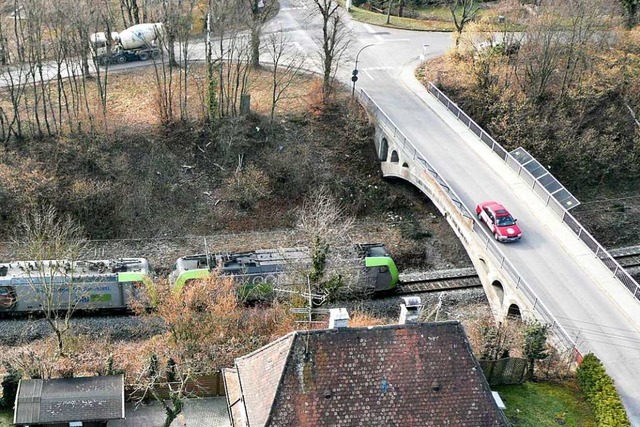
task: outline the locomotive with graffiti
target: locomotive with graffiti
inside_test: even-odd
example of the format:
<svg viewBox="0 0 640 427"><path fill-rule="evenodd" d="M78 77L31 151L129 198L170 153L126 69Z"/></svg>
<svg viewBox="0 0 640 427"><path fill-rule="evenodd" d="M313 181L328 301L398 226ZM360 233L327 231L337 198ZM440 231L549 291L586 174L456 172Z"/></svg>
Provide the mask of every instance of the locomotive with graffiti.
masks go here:
<svg viewBox="0 0 640 427"><path fill-rule="evenodd" d="M223 276L232 276L236 282L245 290L251 290L255 289L259 292L283 285L291 278L288 273L297 268L304 268L310 264L310 253L307 248L270 249L236 253L200 254L181 257L176 261L170 276L170 280L176 290L182 289L189 281L201 279L208 277L211 271L216 270ZM357 257L359 266L361 270L358 276L363 286L369 288L375 292L391 291L395 288L399 280L398 270L394 261L384 245L377 244L357 244L351 252Z"/></svg>
<svg viewBox="0 0 640 427"><path fill-rule="evenodd" d="M152 273L148 260L144 258L120 258L112 260L44 261L16 261L0 264L0 313L36 312L49 309L110 310L128 310L136 302L143 301L149 290L153 290ZM220 275L232 277L239 289L261 295L286 286L293 270L309 268L310 254L308 248L290 248L286 249L271 249L234 253L211 253L183 256L177 260L169 277L173 290L178 293L189 281L207 278L215 269ZM398 268L383 244L358 244L349 252L356 261L358 273L356 277L362 286L375 292L393 291L399 280Z"/></svg>

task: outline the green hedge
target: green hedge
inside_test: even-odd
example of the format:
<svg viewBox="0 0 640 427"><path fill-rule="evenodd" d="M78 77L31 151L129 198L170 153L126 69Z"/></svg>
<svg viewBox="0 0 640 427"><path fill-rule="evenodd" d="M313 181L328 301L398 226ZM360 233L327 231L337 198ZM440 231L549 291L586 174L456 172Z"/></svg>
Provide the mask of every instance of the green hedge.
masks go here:
<svg viewBox="0 0 640 427"><path fill-rule="evenodd" d="M579 384L594 412L599 427L629 427L630 423L612 379L607 373L601 361L593 354L589 353L584 358L577 370L577 375Z"/></svg>

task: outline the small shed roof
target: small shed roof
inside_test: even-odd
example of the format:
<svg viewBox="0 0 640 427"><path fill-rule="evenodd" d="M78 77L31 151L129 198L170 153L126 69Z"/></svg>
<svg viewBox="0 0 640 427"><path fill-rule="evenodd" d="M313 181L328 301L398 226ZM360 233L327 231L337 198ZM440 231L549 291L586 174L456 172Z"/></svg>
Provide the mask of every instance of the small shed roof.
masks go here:
<svg viewBox="0 0 640 427"><path fill-rule="evenodd" d="M20 381L15 404L14 423L18 425L54 423L76 421L103 421L117 419L124 419L124 379L122 374L113 376L105 376L53 379L46 380L38 379L28 379Z"/></svg>

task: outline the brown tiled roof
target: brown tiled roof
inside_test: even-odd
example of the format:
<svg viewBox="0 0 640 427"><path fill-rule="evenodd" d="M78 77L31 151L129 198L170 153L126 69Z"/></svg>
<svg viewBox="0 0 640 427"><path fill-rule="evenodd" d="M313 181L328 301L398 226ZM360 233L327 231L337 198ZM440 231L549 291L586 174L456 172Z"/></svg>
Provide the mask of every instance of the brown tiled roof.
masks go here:
<svg viewBox="0 0 640 427"><path fill-rule="evenodd" d="M290 333L253 353L237 359L235 364L240 382L240 386L244 401L245 408L251 408L247 415L250 426L260 426L265 425L282 376L289 351L296 336L295 333ZM249 379L248 384L243 381Z"/></svg>
<svg viewBox="0 0 640 427"><path fill-rule="evenodd" d="M111 376L84 377L44 380L40 379L26 380L20 380L14 418L15 425L78 421L104 421L124 418L124 380L122 375Z"/></svg>
<svg viewBox="0 0 640 427"><path fill-rule="evenodd" d="M489 387L471 350L462 327L458 322L439 322L364 328L353 328L300 332L287 335L275 345L268 346L236 361L238 373L250 426L334 426L463 426L476 427L509 425L493 399Z"/></svg>

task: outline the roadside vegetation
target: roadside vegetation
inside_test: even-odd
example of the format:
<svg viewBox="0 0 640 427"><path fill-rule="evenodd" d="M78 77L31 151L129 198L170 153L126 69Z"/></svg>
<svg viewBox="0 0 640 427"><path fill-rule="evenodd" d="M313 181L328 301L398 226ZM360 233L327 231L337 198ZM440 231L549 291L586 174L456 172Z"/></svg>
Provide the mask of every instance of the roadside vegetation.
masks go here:
<svg viewBox="0 0 640 427"><path fill-rule="evenodd" d="M0 427L9 427L13 426L13 411L0 411Z"/></svg>
<svg viewBox="0 0 640 427"><path fill-rule="evenodd" d="M574 379L569 381L527 382L521 385L513 385L495 386L493 390L498 391L506 407L505 414L513 427L554 427L560 425L571 427L594 427L598 426L582 392Z"/></svg>
<svg viewBox="0 0 640 427"><path fill-rule="evenodd" d="M429 1L420 0L364 1L353 1L349 12L353 19L366 23L386 27L411 30L428 31L457 32L457 28L453 18L454 14L459 24L463 15L469 21L482 21L500 23L502 27L509 31L521 31L523 27L520 21L524 9L522 5L507 1L491 1L481 2L473 0ZM346 7L346 0L338 0L342 5Z"/></svg>

